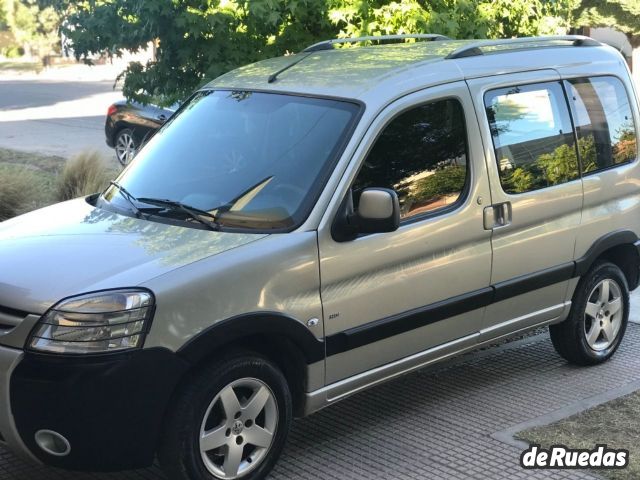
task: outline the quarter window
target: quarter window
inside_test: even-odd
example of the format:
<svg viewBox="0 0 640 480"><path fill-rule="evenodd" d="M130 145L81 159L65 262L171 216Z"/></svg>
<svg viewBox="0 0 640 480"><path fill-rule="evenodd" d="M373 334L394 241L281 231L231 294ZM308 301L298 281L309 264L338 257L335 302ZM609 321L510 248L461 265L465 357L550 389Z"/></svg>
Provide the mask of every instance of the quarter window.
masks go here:
<svg viewBox="0 0 640 480"><path fill-rule="evenodd" d="M490 91L485 95L485 105L493 140L500 181L505 192L512 194L523 193L571 181L579 177L578 162L572 125L562 85L558 81L544 84L517 86Z"/></svg>
<svg viewBox="0 0 640 480"><path fill-rule="evenodd" d="M637 157L636 133L634 121L628 95L622 82L614 77L596 77L588 78L574 79L567 82L569 91L573 104L576 128L583 169L585 173L593 172L632 161Z"/></svg>
<svg viewBox="0 0 640 480"><path fill-rule="evenodd" d="M394 189L398 194L400 202L402 219L408 219L417 215L433 212L454 204L460 199L467 180L467 138L463 108L459 101L454 99L446 99L416 107L396 117L384 130L369 153L353 185L354 201L356 209L360 192L366 187L380 187Z"/></svg>

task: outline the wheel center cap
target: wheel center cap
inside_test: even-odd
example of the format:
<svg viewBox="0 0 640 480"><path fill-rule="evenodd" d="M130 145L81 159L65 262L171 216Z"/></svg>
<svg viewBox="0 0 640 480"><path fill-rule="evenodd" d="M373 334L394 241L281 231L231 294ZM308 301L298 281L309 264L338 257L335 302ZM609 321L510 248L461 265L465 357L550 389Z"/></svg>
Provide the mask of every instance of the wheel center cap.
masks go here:
<svg viewBox="0 0 640 480"><path fill-rule="evenodd" d="M233 425L231 429L233 433L233 434L237 435L241 434L244 428L244 424L240 420L236 420Z"/></svg>

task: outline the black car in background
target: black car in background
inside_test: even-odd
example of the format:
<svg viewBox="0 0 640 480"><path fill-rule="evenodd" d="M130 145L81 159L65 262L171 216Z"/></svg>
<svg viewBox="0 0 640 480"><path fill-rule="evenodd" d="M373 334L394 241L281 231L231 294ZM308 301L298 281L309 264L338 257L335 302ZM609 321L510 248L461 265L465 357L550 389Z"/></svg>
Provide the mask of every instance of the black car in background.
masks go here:
<svg viewBox="0 0 640 480"><path fill-rule="evenodd" d="M121 100L109 106L105 126L106 144L115 149L117 160L124 166L130 162L139 147L155 133L170 117L178 109L178 104L163 108L153 105L143 105L138 103Z"/></svg>

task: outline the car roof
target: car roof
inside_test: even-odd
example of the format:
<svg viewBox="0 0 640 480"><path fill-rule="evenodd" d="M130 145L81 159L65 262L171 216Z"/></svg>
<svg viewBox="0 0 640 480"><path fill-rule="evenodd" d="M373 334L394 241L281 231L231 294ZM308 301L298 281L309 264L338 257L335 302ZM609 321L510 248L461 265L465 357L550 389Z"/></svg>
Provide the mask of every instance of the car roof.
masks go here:
<svg viewBox="0 0 640 480"><path fill-rule="evenodd" d="M548 40L542 36L538 43L532 42L519 46L525 48L502 48L496 41L454 40L422 41L411 43L402 43L308 51L293 55L269 59L242 67L225 74L209 83L206 88L259 90L356 99L368 104L384 103L414 91L431 86L470 78L581 64L597 64L598 72L607 72L608 65L614 71L619 67L621 56L613 49L589 39L591 43L580 46ZM295 65L281 72L273 82L268 82L271 75L298 61ZM473 48L486 45L487 50L479 54ZM505 44L513 46L514 40L505 40ZM450 58L465 49L459 58Z"/></svg>

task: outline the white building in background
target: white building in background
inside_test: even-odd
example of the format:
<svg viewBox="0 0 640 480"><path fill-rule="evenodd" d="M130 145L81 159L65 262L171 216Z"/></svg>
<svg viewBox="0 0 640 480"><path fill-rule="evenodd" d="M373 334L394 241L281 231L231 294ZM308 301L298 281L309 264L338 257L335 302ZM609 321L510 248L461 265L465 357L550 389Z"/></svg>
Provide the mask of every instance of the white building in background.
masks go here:
<svg viewBox="0 0 640 480"><path fill-rule="evenodd" d="M584 34L609 45L613 46L621 51L627 60L632 70L633 77L637 85L640 87L640 48L633 49L625 34L622 33L611 28L590 28L585 30Z"/></svg>

